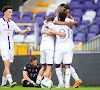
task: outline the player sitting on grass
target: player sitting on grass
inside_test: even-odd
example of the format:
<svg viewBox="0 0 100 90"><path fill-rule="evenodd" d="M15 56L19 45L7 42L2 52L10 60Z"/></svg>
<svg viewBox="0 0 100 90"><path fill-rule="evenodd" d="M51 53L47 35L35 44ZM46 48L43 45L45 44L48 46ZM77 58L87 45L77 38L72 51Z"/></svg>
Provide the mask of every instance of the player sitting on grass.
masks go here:
<svg viewBox="0 0 100 90"><path fill-rule="evenodd" d="M24 67L23 74L23 78L21 82L24 88L25 87L38 87L36 84L37 75L38 75L40 68L41 70L42 65L38 64L37 62L37 58L34 56L30 56L29 61L30 59L30 63L25 65Z"/></svg>
<svg viewBox="0 0 100 90"><path fill-rule="evenodd" d="M4 6L2 10L4 14L4 17L0 18L0 48L2 59L4 62L4 69L3 74L1 87L7 88L7 84L6 86L7 81L7 79L10 85L10 87L13 87L18 83L14 82L13 81L12 76L10 71L11 65L12 62L13 64L14 54L14 45L12 35L13 37L13 31L15 31L21 34L24 34L32 30L30 29L32 28L28 27L27 28L26 30L22 30L18 27L14 21L10 20L12 18L13 12L12 7L10 6Z"/></svg>

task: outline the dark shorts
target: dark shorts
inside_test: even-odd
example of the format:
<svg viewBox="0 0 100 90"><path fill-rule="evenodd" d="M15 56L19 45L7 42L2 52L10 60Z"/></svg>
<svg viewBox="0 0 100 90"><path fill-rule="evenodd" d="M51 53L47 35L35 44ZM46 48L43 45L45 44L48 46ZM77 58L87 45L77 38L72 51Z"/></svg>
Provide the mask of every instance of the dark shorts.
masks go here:
<svg viewBox="0 0 100 90"><path fill-rule="evenodd" d="M34 87L34 85L26 80L24 80L23 83L23 87Z"/></svg>

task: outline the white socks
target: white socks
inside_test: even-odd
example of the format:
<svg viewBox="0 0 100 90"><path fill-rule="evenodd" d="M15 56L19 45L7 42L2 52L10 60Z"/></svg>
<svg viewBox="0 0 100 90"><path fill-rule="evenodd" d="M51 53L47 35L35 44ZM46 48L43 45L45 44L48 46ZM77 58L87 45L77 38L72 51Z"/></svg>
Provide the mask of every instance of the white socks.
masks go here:
<svg viewBox="0 0 100 90"><path fill-rule="evenodd" d="M37 77L36 83L39 84L40 84L40 83L42 79L42 78L39 74Z"/></svg>
<svg viewBox="0 0 100 90"><path fill-rule="evenodd" d="M1 86L6 85L7 81L7 78L3 76L2 77L2 82Z"/></svg>
<svg viewBox="0 0 100 90"><path fill-rule="evenodd" d="M70 84L70 78L71 74L70 69L69 67L67 70L66 68L65 80L65 88L69 88Z"/></svg>
<svg viewBox="0 0 100 90"><path fill-rule="evenodd" d="M7 74L6 77L9 82L10 85L13 81L12 78L12 75L11 74Z"/></svg>
<svg viewBox="0 0 100 90"><path fill-rule="evenodd" d="M70 69L72 76L75 80L75 81L79 80L79 78L75 70L71 65L70 68Z"/></svg>
<svg viewBox="0 0 100 90"><path fill-rule="evenodd" d="M63 80L63 76L61 70L61 68L55 68L57 77L58 78L59 84L64 84Z"/></svg>

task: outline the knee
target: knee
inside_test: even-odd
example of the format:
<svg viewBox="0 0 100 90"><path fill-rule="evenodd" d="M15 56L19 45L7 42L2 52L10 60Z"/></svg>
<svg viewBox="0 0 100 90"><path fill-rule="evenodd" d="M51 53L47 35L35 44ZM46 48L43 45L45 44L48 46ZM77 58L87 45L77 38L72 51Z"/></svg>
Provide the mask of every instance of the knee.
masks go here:
<svg viewBox="0 0 100 90"><path fill-rule="evenodd" d="M55 65L55 68L60 68L60 65Z"/></svg>
<svg viewBox="0 0 100 90"><path fill-rule="evenodd" d="M25 79L22 79L21 82L22 86L24 83Z"/></svg>

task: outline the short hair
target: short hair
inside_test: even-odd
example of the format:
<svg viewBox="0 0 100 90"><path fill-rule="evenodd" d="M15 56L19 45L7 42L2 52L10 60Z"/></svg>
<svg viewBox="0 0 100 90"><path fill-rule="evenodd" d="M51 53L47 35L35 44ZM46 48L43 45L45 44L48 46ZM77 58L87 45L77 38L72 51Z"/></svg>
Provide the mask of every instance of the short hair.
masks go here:
<svg viewBox="0 0 100 90"><path fill-rule="evenodd" d="M59 7L64 7L62 6L67 5L63 3L58 6Z"/></svg>
<svg viewBox="0 0 100 90"><path fill-rule="evenodd" d="M3 14L6 10L11 9L13 8L10 6L4 6L2 9Z"/></svg>
<svg viewBox="0 0 100 90"><path fill-rule="evenodd" d="M29 60L31 61L29 62L35 61L37 59L36 56L30 56Z"/></svg>
<svg viewBox="0 0 100 90"><path fill-rule="evenodd" d="M53 21L54 20L54 16L49 16L44 19L48 21L46 22Z"/></svg>
<svg viewBox="0 0 100 90"><path fill-rule="evenodd" d="M62 12L60 12L58 16L60 19L60 21L65 21L66 15L66 13Z"/></svg>
<svg viewBox="0 0 100 90"><path fill-rule="evenodd" d="M70 9L70 6L66 5L64 5L65 10L66 9Z"/></svg>
<svg viewBox="0 0 100 90"><path fill-rule="evenodd" d="M55 13L58 12L56 13L65 12L65 8L60 6L55 10Z"/></svg>

